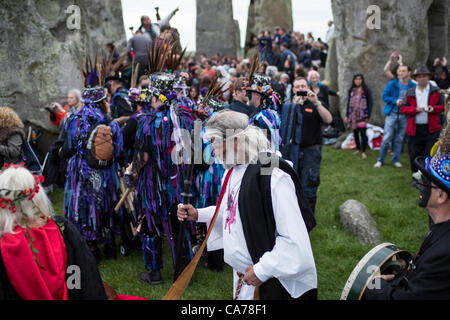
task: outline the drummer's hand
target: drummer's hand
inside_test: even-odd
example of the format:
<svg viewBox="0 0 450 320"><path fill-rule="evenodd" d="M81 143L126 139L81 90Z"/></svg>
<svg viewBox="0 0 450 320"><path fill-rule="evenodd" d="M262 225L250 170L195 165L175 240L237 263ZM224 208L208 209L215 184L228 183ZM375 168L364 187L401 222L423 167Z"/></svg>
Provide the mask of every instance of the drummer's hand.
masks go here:
<svg viewBox="0 0 450 320"><path fill-rule="evenodd" d="M386 281L392 281L395 277L395 275L393 274L389 274L387 275L380 275L380 279L381 278Z"/></svg>
<svg viewBox="0 0 450 320"><path fill-rule="evenodd" d="M178 220L183 221L185 220L190 221L197 221L198 219L198 210L193 207L193 206L189 204L185 205L183 204L179 204L178 207L177 214Z"/></svg>

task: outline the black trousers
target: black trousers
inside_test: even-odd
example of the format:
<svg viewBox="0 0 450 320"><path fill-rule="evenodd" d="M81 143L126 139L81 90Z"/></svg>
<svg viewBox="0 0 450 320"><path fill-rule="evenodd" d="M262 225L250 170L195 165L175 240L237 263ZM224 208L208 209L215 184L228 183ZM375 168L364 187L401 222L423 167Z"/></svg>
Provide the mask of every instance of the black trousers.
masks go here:
<svg viewBox="0 0 450 320"><path fill-rule="evenodd" d="M429 156L431 148L432 148L439 138L440 133L439 131L434 133L429 133L428 124L416 124L416 136L408 136L408 148L410 160L411 169L412 173L419 171L417 167L414 163L414 158L421 156Z"/></svg>
<svg viewBox="0 0 450 320"><path fill-rule="evenodd" d="M365 152L367 147L367 141L366 128L360 128L353 130L356 146L358 150L361 150L361 152Z"/></svg>

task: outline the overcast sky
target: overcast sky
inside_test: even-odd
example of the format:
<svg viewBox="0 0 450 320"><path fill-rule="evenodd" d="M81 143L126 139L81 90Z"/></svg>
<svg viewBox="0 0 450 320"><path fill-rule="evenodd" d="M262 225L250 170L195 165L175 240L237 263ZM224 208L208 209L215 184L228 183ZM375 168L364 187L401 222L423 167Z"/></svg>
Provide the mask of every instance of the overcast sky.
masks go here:
<svg viewBox="0 0 450 320"><path fill-rule="evenodd" d="M161 18L163 19L173 10L179 5L180 11L171 19L171 26L177 28L180 34L182 47L187 46L187 51L195 51L196 44L195 40L196 34L196 0L121 0L122 4L124 23L128 39L132 36L129 27L133 26L136 31L140 24L140 17L145 14L150 16L151 20L156 21L154 8L158 6ZM314 36L324 38L327 30L327 22L332 19L331 0L292 0L294 29L303 33L312 32ZM233 11L234 19L239 21L241 35L241 45L245 43L245 38L248 10L250 0L232 0L233 4Z"/></svg>

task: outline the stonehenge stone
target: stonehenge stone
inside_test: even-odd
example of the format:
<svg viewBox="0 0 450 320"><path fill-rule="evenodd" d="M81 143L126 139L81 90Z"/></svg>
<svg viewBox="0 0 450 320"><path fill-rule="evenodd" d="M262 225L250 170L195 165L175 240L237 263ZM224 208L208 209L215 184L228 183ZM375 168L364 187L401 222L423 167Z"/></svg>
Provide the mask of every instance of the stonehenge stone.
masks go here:
<svg viewBox="0 0 450 320"><path fill-rule="evenodd" d="M357 1L331 0L335 26L337 71L331 72L330 81L337 78L340 94L340 115L344 119L347 105L347 94L353 75L358 72L362 72L365 76L367 84L372 90L374 101L374 105L370 122L376 125L384 125L382 93L389 79L383 75L383 68L393 51L397 51L402 54L404 62L413 68L433 61L435 57L442 57L448 54L449 39L448 24L448 0L379 0L375 1L365 0ZM380 28L373 28L371 23L376 14L368 9L372 4L379 7ZM332 63L327 63L328 68L332 67Z"/></svg>
<svg viewBox="0 0 450 320"><path fill-rule="evenodd" d="M205 55L206 56L212 56L217 53L233 58L236 57L238 50L236 47L236 24L233 17L232 2L231 0L197 0L196 44L196 53Z"/></svg>
<svg viewBox="0 0 450 320"><path fill-rule="evenodd" d="M9 106L15 109L25 122L30 121L43 128L52 129L48 119L48 113L43 108L53 101L64 100L69 89L82 89L79 67L79 58L87 54L94 55L104 53L104 44L113 41L121 50L126 44L126 39L122 16L121 0L79 0L75 1L65 0L54 1L48 0L29 0L23 1L3 0L0 9L0 86L0 106Z"/></svg>
<svg viewBox="0 0 450 320"><path fill-rule="evenodd" d="M249 50L253 47L252 42L253 37L258 36L261 31L267 29L272 30L277 26L286 28L286 32L293 31L292 4L292 0L250 0L248 15L246 35L245 53L248 55Z"/></svg>
<svg viewBox="0 0 450 320"><path fill-rule="evenodd" d="M339 207L338 215L340 219L341 225L347 230L357 237L358 240L365 244L375 245L379 244L380 240L380 236L378 231L376 227L376 223L371 216L370 212L368 210L365 205L355 200L348 200Z"/></svg>

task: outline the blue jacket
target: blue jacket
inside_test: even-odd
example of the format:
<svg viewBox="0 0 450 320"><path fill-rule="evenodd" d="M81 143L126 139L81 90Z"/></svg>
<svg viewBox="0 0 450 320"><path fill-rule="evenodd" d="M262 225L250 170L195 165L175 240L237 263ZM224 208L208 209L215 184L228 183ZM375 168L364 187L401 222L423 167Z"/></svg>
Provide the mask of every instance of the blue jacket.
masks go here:
<svg viewBox="0 0 450 320"><path fill-rule="evenodd" d="M289 103L285 103L282 107L281 120L281 126L280 133L282 140L280 147L280 151L285 159L292 161L294 170L298 173L298 163L302 129L302 111L298 104ZM296 118L296 122L294 124L294 118ZM295 112L297 113L295 116Z"/></svg>
<svg viewBox="0 0 450 320"><path fill-rule="evenodd" d="M383 100L386 104L383 111L385 115L389 115L395 107L397 101L399 97L399 86L398 84L400 80L398 79L393 79L388 83L383 92L382 98ZM408 84L407 91L411 88L415 87L415 83L411 79Z"/></svg>

